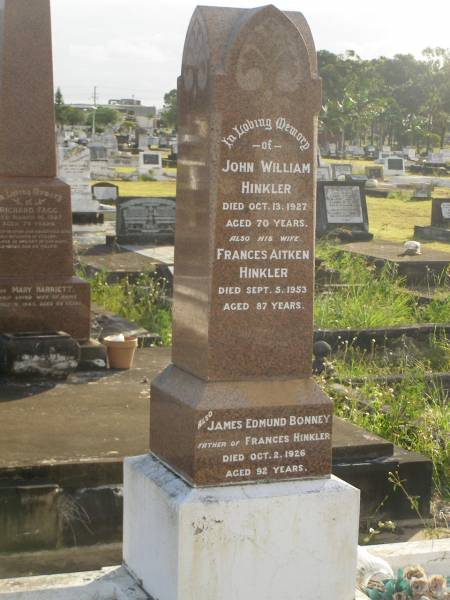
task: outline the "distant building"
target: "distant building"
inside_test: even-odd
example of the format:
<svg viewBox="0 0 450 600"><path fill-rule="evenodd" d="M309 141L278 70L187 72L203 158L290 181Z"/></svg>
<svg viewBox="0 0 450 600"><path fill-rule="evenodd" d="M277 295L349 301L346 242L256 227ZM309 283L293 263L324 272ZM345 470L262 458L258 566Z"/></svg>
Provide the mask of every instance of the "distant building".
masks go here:
<svg viewBox="0 0 450 600"><path fill-rule="evenodd" d="M156 116L156 107L143 105L140 100L132 99L110 99L107 106L116 110L122 113L126 116L134 117L138 126L146 129L155 127L154 121Z"/></svg>

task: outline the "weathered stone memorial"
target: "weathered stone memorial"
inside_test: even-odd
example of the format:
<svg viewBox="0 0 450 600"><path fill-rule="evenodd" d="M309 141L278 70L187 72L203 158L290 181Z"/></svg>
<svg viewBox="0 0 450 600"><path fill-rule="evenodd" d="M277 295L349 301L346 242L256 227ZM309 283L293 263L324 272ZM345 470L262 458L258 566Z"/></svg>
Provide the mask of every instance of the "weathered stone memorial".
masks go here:
<svg viewBox="0 0 450 600"><path fill-rule="evenodd" d="M117 242L125 244L137 244L150 243L169 238L173 241L175 230L176 211L175 198L136 197L138 198L123 197L117 202L116 225L116 230Z"/></svg>
<svg viewBox="0 0 450 600"><path fill-rule="evenodd" d="M160 152L139 152L139 162L138 171L140 175L149 175L153 174L158 175L162 173L162 156Z"/></svg>
<svg viewBox="0 0 450 600"><path fill-rule="evenodd" d="M332 403L312 378L315 189L317 120L321 96L314 45L308 25L302 15L268 6L251 10L207 7L196 8L189 27L178 86L179 134L172 364L153 381L151 392L150 455L128 459L125 465L124 561L150 595L161 600L215 600L324 599L349 600L354 592L359 503L357 490L331 476Z"/></svg>
<svg viewBox="0 0 450 600"><path fill-rule="evenodd" d="M336 180L340 178L344 179L346 175L351 175L352 173L352 164L350 163L334 163L331 165L332 173L332 177L335 181Z"/></svg>
<svg viewBox="0 0 450 600"><path fill-rule="evenodd" d="M52 56L49 0L5 0L0 3L0 296L0 332L7 333L64 331L79 339L88 339L90 331L90 292L88 284L75 277L73 268L70 187L56 178L56 151L53 97Z"/></svg>
<svg viewBox="0 0 450 600"><path fill-rule="evenodd" d="M107 182L98 182L91 186L92 197L96 200L100 202L105 201L116 201L119 196L119 187L113 183Z"/></svg>
<svg viewBox="0 0 450 600"><path fill-rule="evenodd" d="M384 175L384 169L382 165L377 165L373 164L375 165L366 166L365 169L365 173L368 179L374 179L379 181L383 181Z"/></svg>
<svg viewBox="0 0 450 600"><path fill-rule="evenodd" d="M402 157L394 156L388 156L383 159L384 170L384 174L389 176L404 175L405 173L405 161Z"/></svg>
<svg viewBox="0 0 450 600"><path fill-rule="evenodd" d="M318 182L317 188L316 223L316 232L317 236L321 237L330 233L337 229L343 228L352 230L355 234L359 233L358 239L365 239L370 240L373 236L369 232L368 214L365 190L365 183L360 181L345 182L339 181L334 181L330 182Z"/></svg>
<svg viewBox="0 0 450 600"><path fill-rule="evenodd" d="M317 180L320 181L328 181L332 179L331 173L331 169L330 165L319 165L317 168Z"/></svg>
<svg viewBox="0 0 450 600"><path fill-rule="evenodd" d="M90 153L89 149L81 145L73 144L70 147L62 148L58 168L58 175L62 181L70 186L72 212L74 222L97 222L99 207L98 202L92 198L90 181L91 171Z"/></svg>
<svg viewBox="0 0 450 600"><path fill-rule="evenodd" d="M433 184L429 184L425 183L426 184L419 184L414 187L414 191L411 197L412 200L416 200L420 201L429 200L431 199L434 188Z"/></svg>

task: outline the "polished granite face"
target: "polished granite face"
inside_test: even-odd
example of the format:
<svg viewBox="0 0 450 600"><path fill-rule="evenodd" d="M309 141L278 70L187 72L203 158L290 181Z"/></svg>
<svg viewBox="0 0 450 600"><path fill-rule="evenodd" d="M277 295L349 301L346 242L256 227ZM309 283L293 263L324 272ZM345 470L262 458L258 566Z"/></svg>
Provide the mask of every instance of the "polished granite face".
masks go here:
<svg viewBox="0 0 450 600"><path fill-rule="evenodd" d="M0 14L0 122L1 126L0 147L0 176L52 177L56 176L56 168L54 130L55 126L54 111L50 6L48 0L4 0L4 6Z"/></svg>
<svg viewBox="0 0 450 600"><path fill-rule="evenodd" d="M178 171L174 335L173 361L177 366L208 380L230 380L275 377L305 377L311 374L314 253L314 219L316 132L317 116L320 106L320 87L310 32L300 14L281 12L270 6L254 10L199 8L194 14L188 31L179 86L180 136Z"/></svg>
<svg viewBox="0 0 450 600"><path fill-rule="evenodd" d="M90 334L90 290L87 284L74 277L72 242L72 221L70 187L56 178L55 134L51 40L50 7L49 0L6 0L0 4L0 283L0 332L49 332L63 330L78 339L88 339Z"/></svg>
<svg viewBox="0 0 450 600"><path fill-rule="evenodd" d="M153 453L191 484L200 486L321 477L331 474L332 402L311 378L278 380L223 382L206 382L171 365L153 381L151 392L150 446Z"/></svg>
<svg viewBox="0 0 450 600"><path fill-rule="evenodd" d="M179 128L173 342L173 364L153 382L151 394L151 451L194 486L329 476L331 469L331 403L311 379L313 320L316 142L321 95L314 46L308 26L300 13L284 13L271 6L251 10L199 7L192 17L185 44L182 72L178 82Z"/></svg>

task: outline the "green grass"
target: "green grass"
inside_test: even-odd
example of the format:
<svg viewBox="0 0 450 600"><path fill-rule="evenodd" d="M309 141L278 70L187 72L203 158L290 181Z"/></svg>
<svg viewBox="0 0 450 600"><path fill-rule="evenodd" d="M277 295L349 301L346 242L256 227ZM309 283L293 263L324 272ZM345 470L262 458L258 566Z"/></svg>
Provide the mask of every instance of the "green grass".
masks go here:
<svg viewBox="0 0 450 600"><path fill-rule="evenodd" d="M120 181L110 181L119 187L119 196L126 196L161 197L175 197L176 193L176 180L168 180L166 181L153 181L155 182L137 181L128 182Z"/></svg>
<svg viewBox="0 0 450 600"><path fill-rule="evenodd" d="M418 300L404 288L402 279L396 276L394 268L388 264L377 274L373 266L368 266L363 258L353 256L345 252L338 252L335 247L320 243L317 247L317 255L324 260L328 266L337 270L340 274L340 282L350 286L336 289L331 292L327 291L316 294L314 309L316 327L336 329L349 328L373 328L424 323L450 323L450 297L433 299L428 305L420 306ZM445 285L446 281L440 282Z"/></svg>
<svg viewBox="0 0 450 600"><path fill-rule="evenodd" d="M140 325L152 333L160 334L163 345L170 346L172 335L171 329L172 323L170 306L165 299L165 282L157 282L148 274L143 273L134 284L129 284L127 278L118 283L108 284L105 273L99 273L90 279L81 274L91 284L91 292L92 302L112 312Z"/></svg>
<svg viewBox="0 0 450 600"><path fill-rule="evenodd" d="M431 200L419 201L412 201L405 194L397 195L391 198L375 198L368 195L367 200L369 219L369 231L373 233L376 240L388 241L400 243L413 239L415 225L425 226L429 226L431 222ZM421 241L425 252L427 248L448 252L450 257L450 245L443 242L435 242Z"/></svg>
<svg viewBox="0 0 450 600"><path fill-rule="evenodd" d="M436 491L440 494L448 497L450 493L450 414L447 394L438 386L425 381L420 365L416 365L404 371L404 380L389 386L369 381L359 386L346 387L333 385L334 379L321 378L321 385L334 401L336 414L371 432L380 436L407 450L421 453L430 458L433 464L433 479ZM336 367L339 359L334 361Z"/></svg>
<svg viewBox="0 0 450 600"><path fill-rule="evenodd" d="M334 362L332 366L333 376L341 380L350 380L354 378L379 377L385 377L391 375L404 375L415 369L425 373L447 371L450 364L450 342L445 336L438 334L431 334L427 341L418 341L406 336L400 339L391 342L388 347L384 346L379 346L374 342L369 350L361 348L353 342L342 341L333 355Z"/></svg>

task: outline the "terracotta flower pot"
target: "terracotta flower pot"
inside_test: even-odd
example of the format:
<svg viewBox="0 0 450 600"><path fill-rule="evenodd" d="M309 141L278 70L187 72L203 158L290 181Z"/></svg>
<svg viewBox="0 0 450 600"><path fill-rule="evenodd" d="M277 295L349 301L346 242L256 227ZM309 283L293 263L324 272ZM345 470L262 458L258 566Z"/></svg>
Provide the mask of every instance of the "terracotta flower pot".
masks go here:
<svg viewBox="0 0 450 600"><path fill-rule="evenodd" d="M107 348L109 367L113 369L128 369L132 367L135 351L137 347L137 337L126 337L124 341L116 341L105 338L104 343Z"/></svg>

